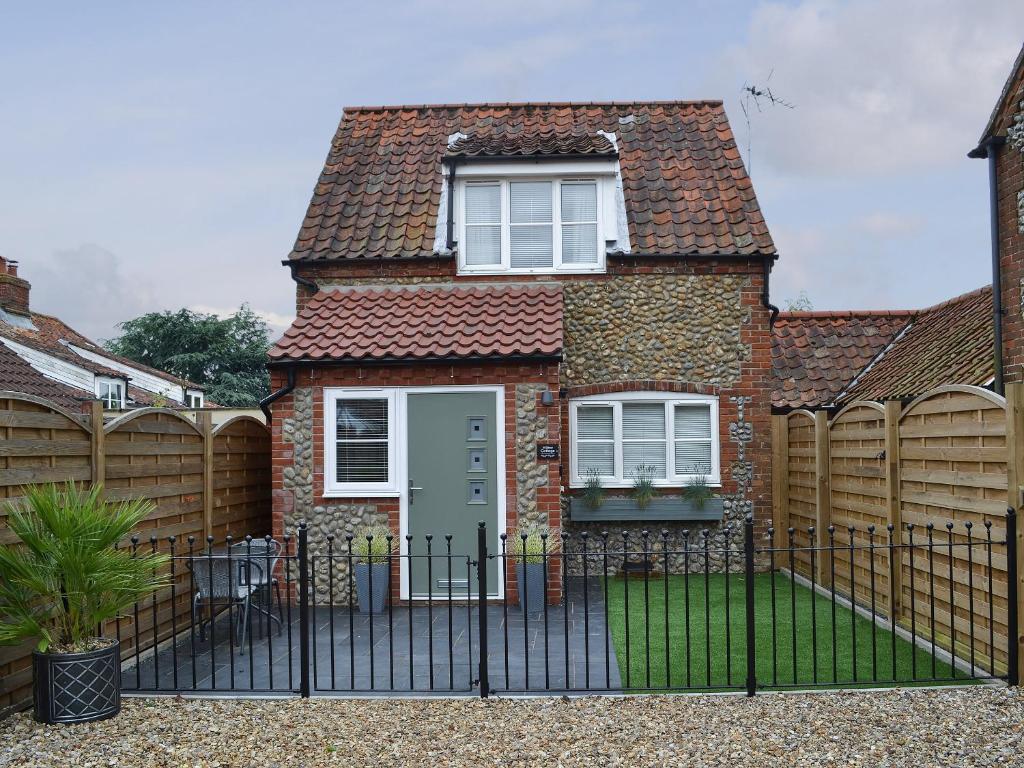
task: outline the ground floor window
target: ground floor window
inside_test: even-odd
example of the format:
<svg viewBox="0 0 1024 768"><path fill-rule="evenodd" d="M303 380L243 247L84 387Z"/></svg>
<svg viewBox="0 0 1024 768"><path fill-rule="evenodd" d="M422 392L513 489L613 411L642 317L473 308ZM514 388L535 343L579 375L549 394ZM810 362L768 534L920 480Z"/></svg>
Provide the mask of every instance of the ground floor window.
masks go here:
<svg viewBox="0 0 1024 768"><path fill-rule="evenodd" d="M395 463L396 443L396 416L395 412L396 392L392 390L359 390L327 389L325 395L325 491L397 491L397 479Z"/></svg>
<svg viewBox="0 0 1024 768"><path fill-rule="evenodd" d="M645 392L595 396L576 399L570 402L571 462L572 485L583 485L589 477L597 476L606 487L629 487L640 473L651 476L657 485L681 485L691 478L702 476L711 484L720 483L718 421L718 402L716 397L680 394L650 393Z"/></svg>

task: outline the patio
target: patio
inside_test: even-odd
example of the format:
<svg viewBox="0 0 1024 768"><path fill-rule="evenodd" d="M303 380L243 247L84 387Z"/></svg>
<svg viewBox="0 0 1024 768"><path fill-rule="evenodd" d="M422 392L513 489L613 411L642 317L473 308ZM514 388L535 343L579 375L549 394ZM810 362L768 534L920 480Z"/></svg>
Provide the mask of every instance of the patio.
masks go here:
<svg viewBox="0 0 1024 768"><path fill-rule="evenodd" d="M475 695L478 666L477 606L436 604L394 607L392 611L372 616L351 612L345 607L314 606L310 612L315 627L310 647L312 689L314 693L449 694ZM592 578L585 601L581 579L569 578L565 605L550 606L544 611L524 616L517 606L496 604L487 606L489 678L493 691L596 689L621 691L619 668L605 616L600 582ZM177 642L124 667L121 683L124 691L257 692L289 692L299 689L300 639L298 607L286 606L282 630L266 633L265 620L254 614L251 633L242 649L228 641L232 636L229 614L219 616L212 632L203 643L196 628L194 656L190 631L180 632Z"/></svg>

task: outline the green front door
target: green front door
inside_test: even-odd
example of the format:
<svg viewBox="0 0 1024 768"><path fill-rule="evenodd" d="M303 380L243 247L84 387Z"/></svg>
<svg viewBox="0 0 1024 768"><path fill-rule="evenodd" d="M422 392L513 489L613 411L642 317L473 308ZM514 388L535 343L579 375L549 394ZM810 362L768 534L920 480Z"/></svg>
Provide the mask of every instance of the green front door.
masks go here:
<svg viewBox="0 0 1024 768"><path fill-rule="evenodd" d="M477 530L479 520L487 524L488 546L493 552L498 542L498 450L496 397L493 392L408 393L408 533L412 535L411 583L407 572L402 579L411 584L412 597L423 597L429 593L439 599L448 599L449 583L446 535L451 535L451 589L453 598L466 598L467 588L476 595L476 570L465 567L467 558L477 560ZM488 593L497 594L497 562L491 559L488 564ZM433 535L430 568L425 557L427 533Z"/></svg>

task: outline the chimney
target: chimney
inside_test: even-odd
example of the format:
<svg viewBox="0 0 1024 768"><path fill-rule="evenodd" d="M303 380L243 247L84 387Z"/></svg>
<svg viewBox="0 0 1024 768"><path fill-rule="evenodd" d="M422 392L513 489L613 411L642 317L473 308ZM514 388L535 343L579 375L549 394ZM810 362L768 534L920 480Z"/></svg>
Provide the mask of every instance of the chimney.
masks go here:
<svg viewBox="0 0 1024 768"><path fill-rule="evenodd" d="M17 262L0 256L0 308L8 312L23 315L30 315L29 302L30 283L18 276Z"/></svg>

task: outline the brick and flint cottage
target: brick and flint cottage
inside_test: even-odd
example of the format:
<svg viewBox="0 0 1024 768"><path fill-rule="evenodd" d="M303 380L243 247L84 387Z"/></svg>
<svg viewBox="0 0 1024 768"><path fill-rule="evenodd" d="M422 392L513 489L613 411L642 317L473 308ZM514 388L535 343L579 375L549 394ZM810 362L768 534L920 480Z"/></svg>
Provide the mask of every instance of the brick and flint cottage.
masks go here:
<svg viewBox="0 0 1024 768"><path fill-rule="evenodd" d="M767 282L776 252L720 101L693 102L492 104L346 108L293 249L285 263L296 284L297 319L271 351L275 531L279 535L307 520L314 536L331 531L340 537L366 524L384 524L422 550L425 533L441 547L446 533L460 555L475 551L476 522L485 520L494 549L501 531L541 525L569 533L627 530L636 548L645 529L659 547L663 529L675 547L686 530L710 529L713 538L751 511L764 527L770 515L771 308ZM659 496L643 510L628 497L637 476L652 476ZM699 508L681 497L685 487L700 477L713 487L717 499ZM605 488L606 499L594 509L578 498L588 478ZM402 597L428 592L425 573L402 574Z"/></svg>

